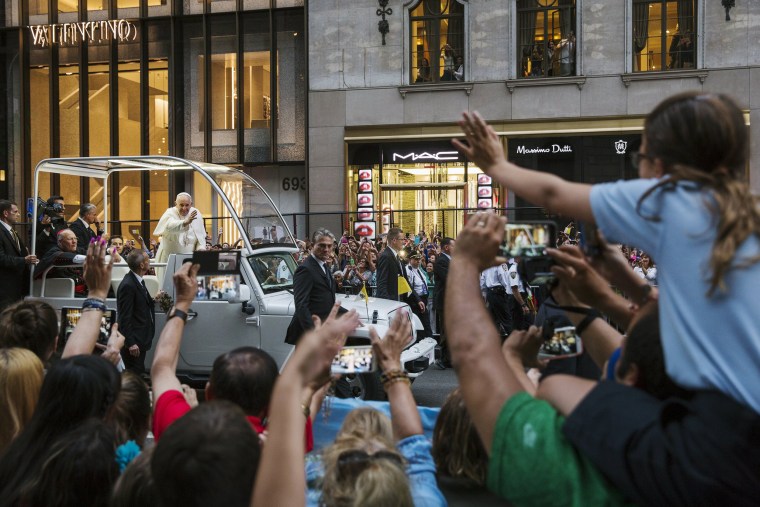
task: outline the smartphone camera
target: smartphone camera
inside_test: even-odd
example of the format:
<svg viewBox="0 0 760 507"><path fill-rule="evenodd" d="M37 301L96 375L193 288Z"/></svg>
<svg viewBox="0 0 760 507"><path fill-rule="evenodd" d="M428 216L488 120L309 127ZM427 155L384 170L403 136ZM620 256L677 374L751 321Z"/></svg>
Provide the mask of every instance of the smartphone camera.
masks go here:
<svg viewBox="0 0 760 507"><path fill-rule="evenodd" d="M509 223L505 225L505 233L504 240L500 248L503 256L508 257L520 257L518 271L522 280L530 285L541 285L546 283L555 276L550 269L554 261L546 254L546 249L556 244L556 223L548 221L539 222Z"/></svg>
<svg viewBox="0 0 760 507"><path fill-rule="evenodd" d="M369 373L376 370L376 364L371 346L348 346L342 348L334 358L331 365L331 373L336 374L354 374Z"/></svg>
<svg viewBox="0 0 760 507"><path fill-rule="evenodd" d="M595 257L601 255L601 240L600 242L598 227L594 224L584 222L580 222L580 229L581 234L580 239L580 245L585 255L589 257Z"/></svg>
<svg viewBox="0 0 760 507"><path fill-rule="evenodd" d="M82 315L82 309L74 307L63 307L61 310L61 326L60 330L61 344L64 347ZM108 308L101 318L101 325L97 343L102 345L106 345L110 336L112 326L116 321L116 310Z"/></svg>
<svg viewBox="0 0 760 507"><path fill-rule="evenodd" d="M548 321L543 327L542 335L543 341L538 354L539 359L557 359L578 356L583 352L581 337L577 335L575 326L569 326L556 328Z"/></svg>

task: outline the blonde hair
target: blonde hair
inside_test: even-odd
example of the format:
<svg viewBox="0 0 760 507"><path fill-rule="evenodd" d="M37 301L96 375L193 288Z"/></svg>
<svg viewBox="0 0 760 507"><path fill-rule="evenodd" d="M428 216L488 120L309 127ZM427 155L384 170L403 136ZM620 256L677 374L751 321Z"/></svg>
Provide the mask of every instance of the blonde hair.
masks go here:
<svg viewBox="0 0 760 507"><path fill-rule="evenodd" d="M369 439L372 438L383 441L390 447L393 447L393 435L391 421L385 414L375 409L368 407L354 409L346 416L336 437L336 440L342 437L346 437L350 436Z"/></svg>
<svg viewBox="0 0 760 507"><path fill-rule="evenodd" d="M0 452L4 449L23 429L32 416L36 407L44 377L43 365L39 358L31 351L23 348L0 349Z"/></svg>
<svg viewBox="0 0 760 507"><path fill-rule="evenodd" d="M393 446L388 447L384 439L372 438L368 439L350 435L338 436L332 445L323 451L323 460L325 473L322 482L322 493L321 504L333 507L414 507L408 479L404 468L388 459L370 459L364 468L351 477L343 477L339 470L339 457L346 451L360 450L367 452L370 456L377 451L391 452L398 455L399 460L403 462L403 458Z"/></svg>

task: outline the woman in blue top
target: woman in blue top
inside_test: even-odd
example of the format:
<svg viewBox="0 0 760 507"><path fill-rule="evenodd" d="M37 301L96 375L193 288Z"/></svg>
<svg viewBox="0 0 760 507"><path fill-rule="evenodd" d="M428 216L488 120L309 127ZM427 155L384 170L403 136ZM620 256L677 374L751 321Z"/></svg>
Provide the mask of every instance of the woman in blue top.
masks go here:
<svg viewBox="0 0 760 507"><path fill-rule="evenodd" d="M470 146L454 139L454 145L500 183L523 198L559 214L598 224L608 240L644 249L657 261L662 327L668 374L684 388L717 390L760 412L760 336L757 318L759 308L752 295L760 285L760 215L756 201L746 181L749 140L742 112L729 97L716 94L704 95L690 92L670 97L657 106L647 118L640 151L632 155L641 179L594 185L566 181L550 174L520 168L505 160L501 143L493 130L476 114L465 114L461 123ZM635 299L644 299L649 290L643 282L631 296Z"/></svg>
<svg viewBox="0 0 760 507"><path fill-rule="evenodd" d="M552 212L597 224L608 240L644 250L657 262L661 335L667 373L679 386L692 391L688 397L662 401L609 382L598 383L556 375L541 383L538 396L548 400L566 417L563 432L627 496L640 504L662 504L664 490L685 498L697 491L704 504L718 503L723 497L754 499L760 458L757 434L760 421L760 328L755 294L760 283L760 214L757 200L747 184L748 134L741 110L725 95L688 92L665 99L646 118L640 151L632 155L641 179L594 185L566 181L551 174L521 168L506 161L500 139L478 114L464 114L460 124L469 142L454 140L453 144L487 174L519 196ZM652 297L650 285L632 275L637 282L621 288L640 304Z"/></svg>

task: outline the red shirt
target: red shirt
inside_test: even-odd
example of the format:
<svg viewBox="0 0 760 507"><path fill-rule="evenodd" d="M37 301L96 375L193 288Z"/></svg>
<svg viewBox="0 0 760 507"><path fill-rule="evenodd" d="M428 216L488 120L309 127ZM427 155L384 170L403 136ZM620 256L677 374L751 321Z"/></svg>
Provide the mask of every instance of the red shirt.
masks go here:
<svg viewBox="0 0 760 507"><path fill-rule="evenodd" d="M153 411L153 432L156 443L170 425L190 411L191 407L187 402L182 392L175 390L169 390L162 394L156 402ZM312 423L310 418L307 418L305 426L305 438L306 452L313 450L314 444ZM246 416L248 420L257 433L261 433L266 429L266 425L265 421L255 416Z"/></svg>

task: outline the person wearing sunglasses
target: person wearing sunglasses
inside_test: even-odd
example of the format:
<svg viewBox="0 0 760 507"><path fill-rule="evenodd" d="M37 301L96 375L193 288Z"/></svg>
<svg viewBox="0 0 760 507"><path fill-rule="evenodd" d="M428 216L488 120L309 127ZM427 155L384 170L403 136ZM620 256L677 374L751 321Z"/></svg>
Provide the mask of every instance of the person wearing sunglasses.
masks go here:
<svg viewBox="0 0 760 507"><path fill-rule="evenodd" d="M306 465L307 505L350 505L445 506L446 502L437 485L430 441L423 433L422 423L412 394L410 381L401 364L400 355L411 334L411 325L406 315L401 314L394 319L382 341L372 327L370 331L375 356L382 373L381 378L390 403L391 423L384 414L370 408L358 408L347 416L334 442L319 454L309 457Z"/></svg>

